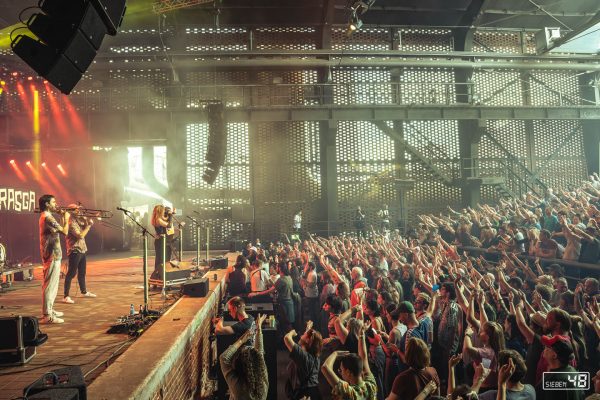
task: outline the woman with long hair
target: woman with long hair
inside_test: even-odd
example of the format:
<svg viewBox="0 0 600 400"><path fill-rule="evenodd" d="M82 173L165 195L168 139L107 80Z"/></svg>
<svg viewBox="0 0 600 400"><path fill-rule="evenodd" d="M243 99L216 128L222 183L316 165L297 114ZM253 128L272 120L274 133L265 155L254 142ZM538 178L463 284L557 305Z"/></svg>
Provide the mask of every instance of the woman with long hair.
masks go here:
<svg viewBox="0 0 600 400"><path fill-rule="evenodd" d="M156 237L154 242L155 254L155 268L151 277L162 280L162 269L163 259L169 262L171 258L171 247L167 244L164 249L167 250L163 253L163 236L166 241L167 229L170 222L169 217L166 213L165 206L159 204L154 207L152 214L151 223L155 229Z"/></svg>
<svg viewBox="0 0 600 400"><path fill-rule="evenodd" d="M430 352L426 343L422 340L417 338L411 337L408 341L406 346L405 359L409 369L404 371L395 377L391 392L386 400L407 399L414 399L426 386L431 381L436 382L436 388L432 394L439 395L440 381L436 370L430 366Z"/></svg>
<svg viewBox="0 0 600 400"><path fill-rule="evenodd" d="M247 331L233 344L226 349L220 356L220 364L223 375L228 385L230 394L230 400L248 399L249 400L263 400L267 398L269 384L266 364L264 358L263 338L262 331L262 324L267 316L259 314L256 320L256 329ZM254 342L254 346L246 346L245 344L253 334L255 335Z"/></svg>
<svg viewBox="0 0 600 400"><path fill-rule="evenodd" d="M481 386L482 389L494 389L497 385L497 373L498 371L497 362L500 351L505 349L504 334L502 328L498 323L489 321L482 324L478 334L479 341L482 343L482 347L474 347L472 341L473 329L469 326L466 330L463 345L463 354L467 353L474 360L475 364L481 364L485 369L490 369L490 373Z"/></svg>

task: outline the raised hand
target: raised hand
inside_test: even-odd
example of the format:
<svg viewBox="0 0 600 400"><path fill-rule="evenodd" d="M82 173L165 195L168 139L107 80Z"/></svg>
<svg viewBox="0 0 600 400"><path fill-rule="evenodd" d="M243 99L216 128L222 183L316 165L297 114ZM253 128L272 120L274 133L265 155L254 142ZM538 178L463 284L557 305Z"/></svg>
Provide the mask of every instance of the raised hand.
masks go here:
<svg viewBox="0 0 600 400"><path fill-rule="evenodd" d="M512 358L509 358L508 363L499 368L498 375L498 386L505 384L515 371L515 366L513 361Z"/></svg>
<svg viewBox="0 0 600 400"><path fill-rule="evenodd" d="M258 327L262 327L263 322L266 320L267 315L265 314L258 314L256 321L256 323Z"/></svg>
<svg viewBox="0 0 600 400"><path fill-rule="evenodd" d="M306 331L311 330L313 326L313 321L309 320L306 323Z"/></svg>
<svg viewBox="0 0 600 400"><path fill-rule="evenodd" d="M452 356L451 356L448 362L449 369L450 368L452 368L456 366L462 359L462 354L457 354Z"/></svg>

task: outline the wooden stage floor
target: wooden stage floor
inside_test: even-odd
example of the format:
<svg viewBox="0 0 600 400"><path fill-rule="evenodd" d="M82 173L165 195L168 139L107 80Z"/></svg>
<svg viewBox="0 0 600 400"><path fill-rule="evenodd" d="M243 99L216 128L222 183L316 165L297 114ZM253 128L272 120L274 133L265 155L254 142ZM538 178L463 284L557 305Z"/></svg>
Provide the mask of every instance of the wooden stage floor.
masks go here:
<svg viewBox="0 0 600 400"><path fill-rule="evenodd" d="M123 353L133 341L127 334L107 334L106 331L116 322L117 318L129 313L130 304L134 304L137 310L143 302L143 277L141 252L125 252L89 256L87 264L87 289L96 294L98 298L86 298L80 294L76 277L72 282L70 294L75 304L62 304L64 277L61 280L54 309L64 312L64 324L40 325L41 330L49 336L49 341L37 348L37 355L24 366L0 367L0 400L8 400L22 395L23 388L51 370L68 366L81 366L88 384L102 372L108 364L106 360L114 360L118 355ZM42 269L36 269L33 281L13 282L13 290L0 293L0 317L20 315L41 317L41 299ZM160 290L150 290L149 308L155 310L167 307L173 303L176 296L170 296L165 302L162 298ZM185 252L184 261L195 257L195 252ZM225 251L212 251L211 257L225 254ZM149 274L153 269L153 257L149 257Z"/></svg>

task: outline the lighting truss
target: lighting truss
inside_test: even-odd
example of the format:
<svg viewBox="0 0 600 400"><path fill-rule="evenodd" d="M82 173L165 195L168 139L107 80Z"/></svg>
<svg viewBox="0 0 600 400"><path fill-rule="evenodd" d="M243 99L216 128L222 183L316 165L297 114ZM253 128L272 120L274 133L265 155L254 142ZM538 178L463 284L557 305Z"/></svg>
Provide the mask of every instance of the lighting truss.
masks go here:
<svg viewBox="0 0 600 400"><path fill-rule="evenodd" d="M153 13L159 14L177 9L191 7L197 5L211 3L215 0L155 0L153 4Z"/></svg>

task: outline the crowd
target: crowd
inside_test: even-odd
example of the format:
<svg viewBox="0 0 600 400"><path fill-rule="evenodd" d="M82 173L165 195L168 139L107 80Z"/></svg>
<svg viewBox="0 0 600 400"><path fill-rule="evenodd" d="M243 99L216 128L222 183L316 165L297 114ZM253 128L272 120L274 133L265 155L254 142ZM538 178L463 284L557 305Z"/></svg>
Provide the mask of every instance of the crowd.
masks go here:
<svg viewBox="0 0 600 400"><path fill-rule="evenodd" d="M265 399L265 368L260 330L264 315L255 320L244 312L244 303L276 300L281 344L291 355L285 387L288 398L381 399L501 399L600 399L600 321L598 269L591 268L587 277L575 280L565 276L564 269L554 258L595 264L599 261L600 180L596 174L582 186L570 192L548 193L544 199L528 194L524 198L501 202L497 206L483 205L458 212L451 210L445 215L420 215L421 223L405 235L387 231L358 236L314 237L293 244L271 243L266 246L249 244L228 274L228 312L239 322L230 328L215 320L217 331L238 335L241 339L220 357L232 399ZM237 374L232 374L232 360L238 359ZM590 385L585 385L583 373L589 373ZM472 247L482 247L485 251L472 252ZM252 374L241 373L251 368Z"/></svg>

